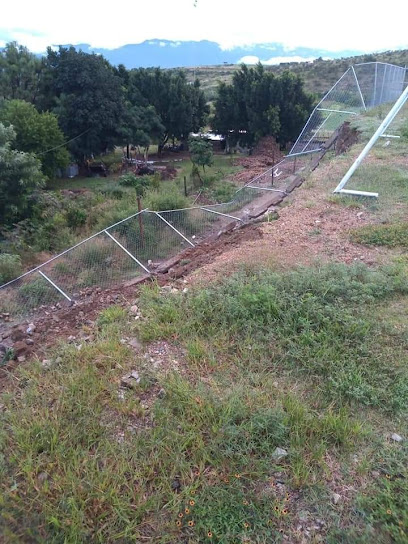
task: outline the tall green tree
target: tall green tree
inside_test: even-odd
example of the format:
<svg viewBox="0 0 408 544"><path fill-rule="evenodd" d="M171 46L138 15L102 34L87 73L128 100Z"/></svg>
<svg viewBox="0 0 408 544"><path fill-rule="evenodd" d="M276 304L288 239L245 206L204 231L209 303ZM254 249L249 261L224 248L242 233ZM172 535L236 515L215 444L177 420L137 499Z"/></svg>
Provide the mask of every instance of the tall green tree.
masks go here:
<svg viewBox="0 0 408 544"><path fill-rule="evenodd" d="M12 143L16 136L15 132L12 127L6 127L0 122L0 226L5 227L10 226L15 222L29 216L32 208L35 204L35 195L36 191L44 186L44 177L41 171L41 165L39 160L33 155L12 149Z"/></svg>
<svg viewBox="0 0 408 544"><path fill-rule="evenodd" d="M60 126L70 141L69 150L80 160L95 154L99 154L108 150L121 141L121 129L125 108L125 93L122 79L110 64L101 55L87 54L72 47L68 48L60 47L58 51L54 51L49 48L47 52L46 66L48 73L43 90L45 98L43 107L52 111L58 115Z"/></svg>
<svg viewBox="0 0 408 544"><path fill-rule="evenodd" d="M17 99L24 100L33 104L38 105L41 99L41 90L42 80L44 76L44 62L26 48L26 47L19 45L15 42L9 42L0 53L0 97L4 99Z"/></svg>
<svg viewBox="0 0 408 544"><path fill-rule="evenodd" d="M183 141L187 140L190 132L199 130L205 123L208 113L208 109L198 81L191 85L187 82L184 72L180 70L162 70L158 68L151 69L136 69L130 71L128 93L131 104L145 107L149 104L153 106L163 127L158 143L160 153L167 141L177 139Z"/></svg>
<svg viewBox="0 0 408 544"><path fill-rule="evenodd" d="M7 126L12 125L16 132L16 137L14 141L15 148L21 151L35 153L41 162L43 173L49 178L55 176L55 171L59 168L65 168L69 162L69 155L64 143L65 139L64 135L59 127L57 118L54 114L47 112L39 113L32 104L19 100L6 100L0 104L0 122Z"/></svg>
<svg viewBox="0 0 408 544"><path fill-rule="evenodd" d="M212 122L213 129L226 136L231 144L238 142L251 146L264 136L272 135L283 145L296 138L306 120L313 103L313 97L304 91L302 81L299 77L288 72L284 72L281 76L276 76L272 73L266 71L260 63L252 69L243 64L240 70L234 73L232 84L228 85L224 83L219 84L215 105L215 112Z"/></svg>

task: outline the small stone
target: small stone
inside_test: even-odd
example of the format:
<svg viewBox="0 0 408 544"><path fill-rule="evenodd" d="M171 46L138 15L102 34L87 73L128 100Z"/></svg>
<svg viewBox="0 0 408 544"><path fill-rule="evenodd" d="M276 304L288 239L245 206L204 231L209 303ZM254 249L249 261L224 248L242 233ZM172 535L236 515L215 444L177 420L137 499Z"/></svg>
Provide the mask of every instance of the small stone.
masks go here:
<svg viewBox="0 0 408 544"><path fill-rule="evenodd" d="M22 363L26 361L26 357L24 355L22 356L17 357L17 361L20 363Z"/></svg>
<svg viewBox="0 0 408 544"><path fill-rule="evenodd" d="M70 343L74 342L75 340L75 336L72 335L68 337L67 341Z"/></svg>
<svg viewBox="0 0 408 544"><path fill-rule="evenodd" d="M128 345L130 346L137 351L141 351L142 350L142 346L140 342L139 342L137 338L133 338L128 341Z"/></svg>
<svg viewBox="0 0 408 544"><path fill-rule="evenodd" d="M125 387L130 389L134 389L140 382L140 377L138 372L136 371L132 371L129 375L123 376L121 379L121 384L120 382L121 387Z"/></svg>
<svg viewBox="0 0 408 544"><path fill-rule="evenodd" d="M165 397L166 393L166 391L162 388L161 388L157 395L157 396L159 399L163 399Z"/></svg>
<svg viewBox="0 0 408 544"><path fill-rule="evenodd" d="M26 331L27 334L31 335L35 332L36 328L34 324L32 322L28 327Z"/></svg>
<svg viewBox="0 0 408 544"><path fill-rule="evenodd" d="M188 292L188 288L186 287L185 287L182 292L184 293L184 294Z"/></svg>
<svg viewBox="0 0 408 544"><path fill-rule="evenodd" d="M398 434L397 433L393 433L391 436L391 439L396 442L400 442L403 441L403 437L402 437Z"/></svg>
<svg viewBox="0 0 408 544"><path fill-rule="evenodd" d="M274 450L272 456L275 460L279 460L287 456L288 454L288 453L285 449L278 447Z"/></svg>
<svg viewBox="0 0 408 544"><path fill-rule="evenodd" d="M41 364L42 367L45 368L49 368L52 364L52 360L46 359L44 359Z"/></svg>
<svg viewBox="0 0 408 544"><path fill-rule="evenodd" d="M341 499L341 495L337 494L339 493L334 493L332 496L332 500L335 505L337 505Z"/></svg>
<svg viewBox="0 0 408 544"><path fill-rule="evenodd" d="M34 344L34 340L30 338L27 338L25 341L27 345L32 345Z"/></svg>
<svg viewBox="0 0 408 544"><path fill-rule="evenodd" d="M40 483L42 483L48 479L49 477L47 473L46 472L42 472L38 474L37 478Z"/></svg>
<svg viewBox="0 0 408 544"><path fill-rule="evenodd" d="M373 478L378 479L381 475L379 471L372 471L371 474Z"/></svg>
<svg viewBox="0 0 408 544"><path fill-rule="evenodd" d="M134 314L137 314L139 311L139 309L137 305L133 305L130 307L130 311Z"/></svg>

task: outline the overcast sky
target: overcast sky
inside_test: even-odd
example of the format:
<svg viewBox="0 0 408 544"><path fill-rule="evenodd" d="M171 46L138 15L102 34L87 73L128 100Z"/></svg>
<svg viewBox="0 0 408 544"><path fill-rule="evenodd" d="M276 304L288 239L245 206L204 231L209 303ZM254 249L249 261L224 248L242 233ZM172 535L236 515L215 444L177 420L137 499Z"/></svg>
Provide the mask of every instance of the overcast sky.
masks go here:
<svg viewBox="0 0 408 544"><path fill-rule="evenodd" d="M208 40L220 43L223 48L250 43L276 42L285 44L289 49L300 46L326 49L333 51L346 50L377 51L408 47L407 14L408 9L406 0L369 1L363 0L314 1L294 0L287 2L268 0L197 0L196 8L193 0L124 0L113 2L86 0L70 0L66 3L47 0L20 0L16 2L3 0L0 15L0 46L11 40L15 40L36 52L44 51L48 45L72 43L87 43L94 47L115 48L125 44L142 42L147 39L190 40Z"/></svg>

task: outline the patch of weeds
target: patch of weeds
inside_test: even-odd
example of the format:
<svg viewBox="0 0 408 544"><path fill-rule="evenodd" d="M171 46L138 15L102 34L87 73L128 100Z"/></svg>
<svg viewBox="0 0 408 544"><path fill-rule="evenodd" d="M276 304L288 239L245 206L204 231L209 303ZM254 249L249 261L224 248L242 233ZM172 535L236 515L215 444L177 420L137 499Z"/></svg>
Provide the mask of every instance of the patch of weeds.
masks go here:
<svg viewBox="0 0 408 544"><path fill-rule="evenodd" d="M174 337L186 342L197 342L197 336L214 347L216 359L219 355L242 368L259 371L274 368L308 377L324 392L330 401L380 407L394 411L406 409L405 392L408 386L408 377L401 365L390 362L399 359L406 343L403 332L394 337L391 347L387 331L373 316L373 309L393 297L408 294L408 281L401 265L373 271L364 265L347 266L335 264L315 269L302 268L283 274L263 270L257 271L245 270L222 282L203 289L192 290L185 296L174 295L161 296L157 290L145 289L142 295L143 314L149 319L139 325L141 335L146 339ZM222 339L223 346L221 354L218 339Z"/></svg>
<svg viewBox="0 0 408 544"><path fill-rule="evenodd" d="M275 510L273 501L269 498L259 499L250 491L246 489L243 481L235 480L234 484L220 484L203 488L194 498L194 506L188 509L189 513L177 521L181 531L194 537L200 542L214 542L220 544L228 544L234 542L280 542L280 535L278 527L283 528L288 522L289 510L281 505Z"/></svg>
<svg viewBox="0 0 408 544"><path fill-rule="evenodd" d="M390 537L393 543L403 544L408 541L408 473L407 469L408 463L408 449L406 445L392 445L385 451L381 452L382 458L378 458L377 467L381 474L374 484L367 489L359 498L359 505L369 520L375 527L376 534Z"/></svg>
<svg viewBox="0 0 408 544"><path fill-rule="evenodd" d="M401 223L378 225L368 225L352 231L351 230L350 237L353 242L367 245L371 245L408 248L408 222Z"/></svg>
<svg viewBox="0 0 408 544"><path fill-rule="evenodd" d="M97 322L98 327L102 328L107 325L115 323L124 323L128 318L128 314L126 310L120 306L116 305L113 305L101 311L98 317Z"/></svg>

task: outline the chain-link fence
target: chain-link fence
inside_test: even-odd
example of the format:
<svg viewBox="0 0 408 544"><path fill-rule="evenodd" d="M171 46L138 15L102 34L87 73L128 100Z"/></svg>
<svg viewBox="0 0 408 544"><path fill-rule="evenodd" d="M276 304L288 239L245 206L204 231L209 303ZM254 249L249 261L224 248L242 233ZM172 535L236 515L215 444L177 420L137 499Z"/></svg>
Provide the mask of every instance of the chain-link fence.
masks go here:
<svg viewBox="0 0 408 544"><path fill-rule="evenodd" d="M328 92L314 109L308 121L291 150L290 154L299 153L321 149L322 145L330 138L333 133L343 122L351 117L378 105L395 102L403 91L406 69L398 66L376 62L372 62L351 66Z"/></svg>
<svg viewBox="0 0 408 544"><path fill-rule="evenodd" d="M233 221L237 223L244 221L250 215L249 206L254 207L273 191L286 194L286 189L294 175L299 174L306 176L317 153L346 118L365 110L397 99L404 86L405 68L378 63L369 63L351 67L325 96L315 109L289 155L271 168L257 176L236 192L233 199L227 203L156 212L144 210L105 229L13 281L0 287L0 314L5 314L10 321L17 317L28 316L39 309L58 307L79 298L93 288L113 289L120 286L126 281L136 279L153 271L159 263L171 258L187 248L191 248L206 238L219 232ZM367 177L362 170L358 176ZM360 185L360 179L356 178L355 183Z"/></svg>

